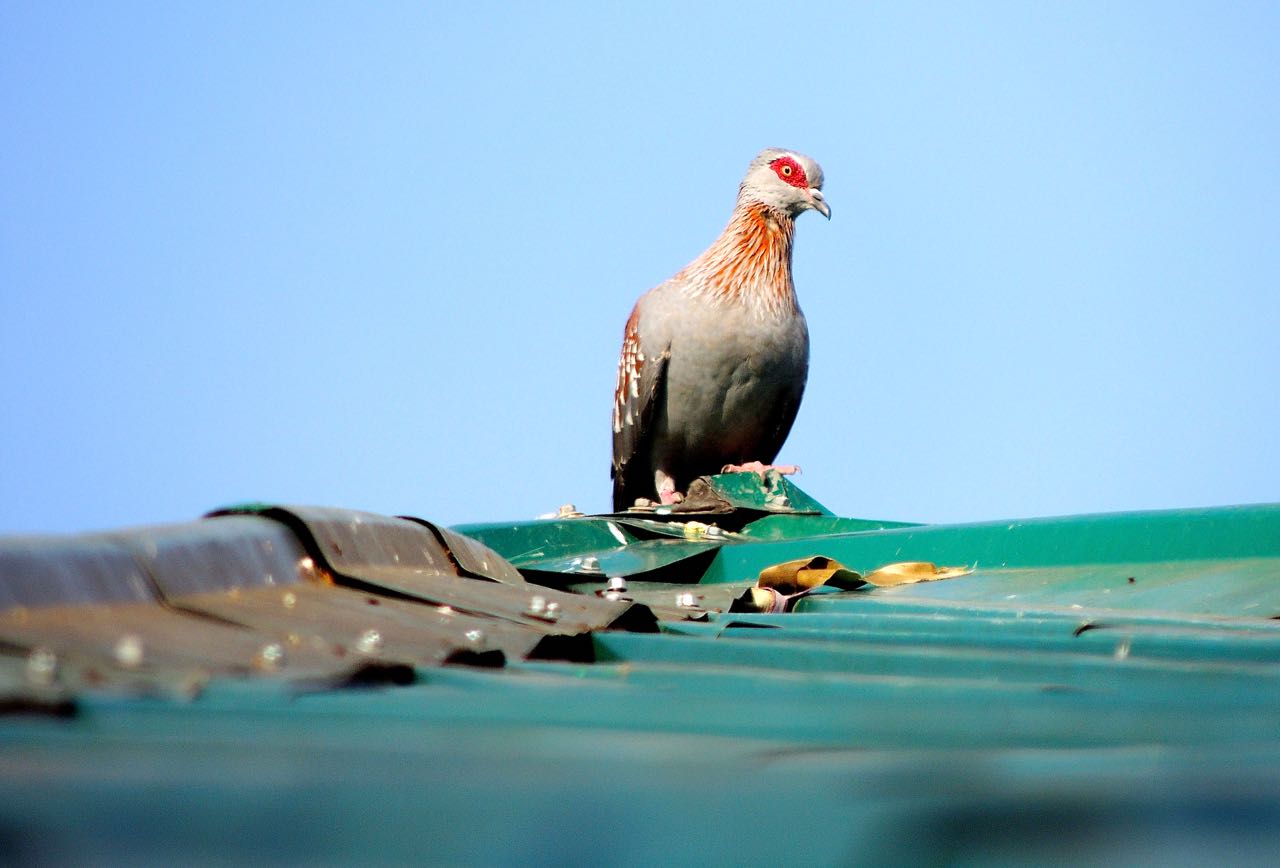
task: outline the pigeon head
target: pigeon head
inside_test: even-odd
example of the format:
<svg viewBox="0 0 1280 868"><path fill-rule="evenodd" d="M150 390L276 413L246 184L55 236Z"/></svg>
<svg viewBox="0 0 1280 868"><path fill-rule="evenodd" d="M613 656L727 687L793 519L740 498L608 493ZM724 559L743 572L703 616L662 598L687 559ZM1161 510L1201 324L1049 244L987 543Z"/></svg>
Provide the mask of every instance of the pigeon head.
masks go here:
<svg viewBox="0 0 1280 868"><path fill-rule="evenodd" d="M830 220L830 209L821 192L823 173L818 163L808 156L793 151L771 148L763 151L753 160L740 187L739 200L758 201L784 211L793 217L806 210L814 209Z"/></svg>

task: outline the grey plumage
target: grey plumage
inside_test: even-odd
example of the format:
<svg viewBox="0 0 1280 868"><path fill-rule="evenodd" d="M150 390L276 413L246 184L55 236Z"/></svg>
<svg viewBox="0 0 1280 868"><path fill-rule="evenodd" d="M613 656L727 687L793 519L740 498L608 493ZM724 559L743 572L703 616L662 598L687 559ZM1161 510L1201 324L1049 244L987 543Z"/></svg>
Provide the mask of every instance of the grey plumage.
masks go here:
<svg viewBox="0 0 1280 868"><path fill-rule="evenodd" d="M756 156L742 184L733 214L723 234L689 266L639 299L626 326L615 397L613 435L614 509L625 509L639 496L672 501L697 476L718 472L724 465L773 460L791 428L804 390L810 353L807 326L796 299L790 272L794 218L808 208L830 216L821 192L822 170L813 160L795 152L769 149Z"/></svg>

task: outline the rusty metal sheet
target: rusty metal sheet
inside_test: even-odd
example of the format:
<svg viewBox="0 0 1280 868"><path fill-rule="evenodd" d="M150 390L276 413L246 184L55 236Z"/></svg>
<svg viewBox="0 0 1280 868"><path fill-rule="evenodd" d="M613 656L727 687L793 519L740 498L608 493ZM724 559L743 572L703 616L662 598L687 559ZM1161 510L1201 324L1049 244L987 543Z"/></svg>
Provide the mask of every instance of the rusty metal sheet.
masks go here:
<svg viewBox="0 0 1280 868"><path fill-rule="evenodd" d="M116 603L154 601L159 596L127 547L119 542L117 536L104 534L74 536L39 536L7 538L0 548L0 609L94 603Z"/></svg>
<svg viewBox="0 0 1280 868"><path fill-rule="evenodd" d="M315 555L335 573L353 579L370 579L374 575L402 575L406 580L415 575L457 576L458 571L444 546L431 530L414 521L359 511L307 506L276 506L220 511L212 515L216 518L248 512L281 521L292 528Z"/></svg>
<svg viewBox="0 0 1280 868"><path fill-rule="evenodd" d="M144 528L118 539L128 546L163 595L170 598L199 593L210 593L234 588L291 586L306 582L327 582L327 578L292 531L283 524L260 516L246 515L153 528Z"/></svg>
<svg viewBox="0 0 1280 868"><path fill-rule="evenodd" d="M609 601L532 585L482 581L460 576L448 551L432 531L417 521L352 511L313 507L254 507L253 511L289 524L308 541L309 549L325 561L336 583L355 588L397 594L469 613L520 623L548 634L572 634L611 627L646 630L657 628L651 613L626 601ZM220 515L236 514L227 510Z"/></svg>
<svg viewBox="0 0 1280 868"><path fill-rule="evenodd" d="M41 649L94 664L109 682L113 672L197 682L213 675L267 675L289 677L323 677L337 675L350 667L350 661L327 643L306 640L284 641L224 621L173 611L157 604L134 604L71 606L36 609L13 609L0 614L0 641L28 652Z"/></svg>
<svg viewBox="0 0 1280 868"><path fill-rule="evenodd" d="M570 634L609 628L648 630L646 623L653 617L629 601L613 601L580 595L531 584L520 587L459 577L409 573L395 570L367 570L361 580L376 589L397 593L437 605L444 605L466 613L500 619L528 626L547 634Z"/></svg>
<svg viewBox="0 0 1280 868"><path fill-rule="evenodd" d="M585 582L572 585L571 589L577 593L609 598L630 600L645 605L661 622L706 621L710 614L729 611L734 601L752 586L748 583L705 585L627 579L619 582L615 579L608 583Z"/></svg>
<svg viewBox="0 0 1280 868"><path fill-rule="evenodd" d="M233 622L288 644L318 640L354 662L394 662L420 666L437 666L461 655L500 651L507 658L527 658L543 638L543 631L508 622L471 616L444 606L429 606L417 602L388 598L340 587L301 585L292 587L236 589L225 593L191 595L172 601L176 607Z"/></svg>
<svg viewBox="0 0 1280 868"><path fill-rule="evenodd" d="M0 716L35 715L58 717L72 717L76 711L74 696L63 684L58 683L58 663L53 655L46 653L35 656L13 656L0 650ZM15 653L22 649L10 649Z"/></svg>
<svg viewBox="0 0 1280 868"><path fill-rule="evenodd" d="M428 526L436 533L447 550L452 554L460 568L468 575L489 579L507 584L522 585L526 582L518 569L494 550L476 540L445 527L429 524Z"/></svg>
<svg viewBox="0 0 1280 868"><path fill-rule="evenodd" d="M20 712L44 710L48 706L75 701L76 695L86 690L122 692L190 698L199 692L212 674L206 670L180 669L125 669L108 660L85 655L82 648L65 645L57 650L45 644L30 649L7 644L0 654L0 671L4 672L0 694Z"/></svg>

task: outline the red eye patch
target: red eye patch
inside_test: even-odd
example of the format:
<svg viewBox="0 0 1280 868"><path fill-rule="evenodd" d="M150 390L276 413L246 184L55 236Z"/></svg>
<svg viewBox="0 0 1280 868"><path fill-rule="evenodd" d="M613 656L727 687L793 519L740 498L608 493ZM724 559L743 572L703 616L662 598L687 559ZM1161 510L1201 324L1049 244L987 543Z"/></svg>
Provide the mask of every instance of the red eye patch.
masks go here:
<svg viewBox="0 0 1280 868"><path fill-rule="evenodd" d="M809 188L808 180L804 170L794 159L788 156L782 156L771 162L770 166L783 182L799 188Z"/></svg>

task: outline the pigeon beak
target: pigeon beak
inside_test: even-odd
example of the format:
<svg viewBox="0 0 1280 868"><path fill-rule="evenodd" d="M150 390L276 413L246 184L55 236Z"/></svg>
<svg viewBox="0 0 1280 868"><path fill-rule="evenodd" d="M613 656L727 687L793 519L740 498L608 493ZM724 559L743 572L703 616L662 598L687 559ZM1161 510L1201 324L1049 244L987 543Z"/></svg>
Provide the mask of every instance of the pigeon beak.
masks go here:
<svg viewBox="0 0 1280 868"><path fill-rule="evenodd" d="M820 213L829 220L831 216L831 211L821 191L816 188L810 188L808 192L810 199L810 204L812 208Z"/></svg>

